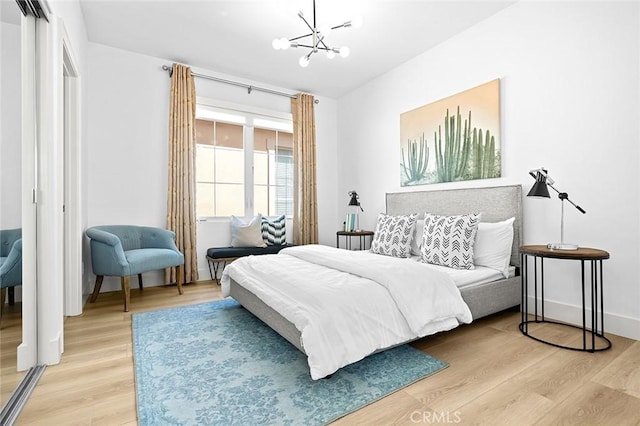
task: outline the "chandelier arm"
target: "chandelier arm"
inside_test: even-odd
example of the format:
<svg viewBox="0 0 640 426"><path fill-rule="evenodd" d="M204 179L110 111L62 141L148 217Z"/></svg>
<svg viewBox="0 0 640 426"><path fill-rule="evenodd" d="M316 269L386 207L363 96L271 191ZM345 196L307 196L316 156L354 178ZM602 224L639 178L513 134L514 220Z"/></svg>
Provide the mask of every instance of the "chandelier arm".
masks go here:
<svg viewBox="0 0 640 426"><path fill-rule="evenodd" d="M317 46L316 49L321 50L327 51L331 51L335 49L329 47ZM298 45L299 47L303 47L312 49L314 48L313 46L305 45Z"/></svg>
<svg viewBox="0 0 640 426"><path fill-rule="evenodd" d="M316 48L316 49L328 51L333 50L332 48L328 47L325 43L321 41L322 46L317 45Z"/></svg>
<svg viewBox="0 0 640 426"><path fill-rule="evenodd" d="M298 15L308 27L312 32L313 34L314 30L314 27L311 26L302 13L301 11Z"/></svg>
<svg viewBox="0 0 640 426"><path fill-rule="evenodd" d="M314 33L310 33L308 34L307 34L296 37L289 39L289 41L293 41L298 40L303 38L312 36L313 34Z"/></svg>
<svg viewBox="0 0 640 426"><path fill-rule="evenodd" d="M317 37L317 41L315 43L314 49L317 50L321 43L325 48L327 47L323 40L324 40L324 35L320 34L321 35Z"/></svg>
<svg viewBox="0 0 640 426"><path fill-rule="evenodd" d="M323 50L329 50L328 46L325 44L324 39L324 34L321 38L320 37L316 46L316 48L319 48ZM321 43L323 47L318 47Z"/></svg>

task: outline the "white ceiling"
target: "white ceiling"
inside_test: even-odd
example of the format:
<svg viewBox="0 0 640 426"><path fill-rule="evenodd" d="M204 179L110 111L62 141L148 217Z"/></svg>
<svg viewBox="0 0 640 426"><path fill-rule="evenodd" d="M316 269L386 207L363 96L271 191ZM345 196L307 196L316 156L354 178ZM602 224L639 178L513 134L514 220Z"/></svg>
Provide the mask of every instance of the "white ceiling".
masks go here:
<svg viewBox="0 0 640 426"><path fill-rule="evenodd" d="M296 14L300 9L311 23L313 0L246 0L224 1L80 0L89 41L186 64L197 67L294 90L306 91L314 94L337 98L496 13L515 1L351 0L316 0L317 26L338 25L360 14L364 22L361 29L344 28L333 31L326 39L330 47L348 45L352 54L346 59L338 57L330 60L322 53L313 54L308 68L299 67L298 60L309 50L301 48L277 51L272 48L272 39L279 37L291 38L308 33L308 29Z"/></svg>

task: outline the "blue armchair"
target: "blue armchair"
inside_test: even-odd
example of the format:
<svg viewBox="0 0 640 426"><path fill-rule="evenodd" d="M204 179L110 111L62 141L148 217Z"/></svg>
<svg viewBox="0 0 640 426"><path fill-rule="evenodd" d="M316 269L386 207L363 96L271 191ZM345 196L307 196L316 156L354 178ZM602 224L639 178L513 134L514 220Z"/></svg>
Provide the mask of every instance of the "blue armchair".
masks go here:
<svg viewBox="0 0 640 426"><path fill-rule="evenodd" d="M177 266L177 284L179 294L183 294L182 283L183 277L184 257L174 243L175 233L165 229L150 227L127 225L108 225L92 227L86 230L86 234L90 239L92 266L96 279L94 290L90 298L90 302L96 302L104 276L121 276L121 284L124 295L124 311L129 312L130 296L130 276L138 274L139 289L143 289L141 273Z"/></svg>
<svg viewBox="0 0 640 426"><path fill-rule="evenodd" d="M21 228L16 229L0 230L0 317L4 306L7 292L9 292L9 303L14 304L13 290L15 286L22 284L22 247Z"/></svg>

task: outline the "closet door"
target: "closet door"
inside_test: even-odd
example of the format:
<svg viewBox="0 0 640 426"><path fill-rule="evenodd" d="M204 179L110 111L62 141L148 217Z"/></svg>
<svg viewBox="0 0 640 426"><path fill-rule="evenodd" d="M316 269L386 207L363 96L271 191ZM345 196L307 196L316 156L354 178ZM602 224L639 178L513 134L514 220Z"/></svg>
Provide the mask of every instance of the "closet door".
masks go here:
<svg viewBox="0 0 640 426"><path fill-rule="evenodd" d="M42 11L39 2L27 1L18 3L2 1L0 5L0 45L1 49L0 74L0 230L3 234L1 245L3 264L13 262L18 255L22 266L13 271L20 271L0 283L7 294L1 307L0 328L0 407L0 424L12 424L38 379L44 367L37 367L36 266L36 187L37 144L38 129L37 122L37 72L36 68L37 36L37 20Z"/></svg>
<svg viewBox="0 0 640 426"><path fill-rule="evenodd" d="M22 53L22 15L16 2L2 2L0 12L1 45L0 78L0 135L0 227L1 239L0 256L3 263L0 275L0 284L4 302L0 319L0 380L1 386L0 405L4 406L24 376L26 371L18 371L17 362L18 347L22 341L22 327L23 285L15 285L16 274L9 269L8 263L14 261L17 248L15 244L17 235L21 237L24 229L22 218L22 140L23 136L22 125L23 93L21 75ZM21 256L26 251L22 244ZM25 23L25 31L30 24Z"/></svg>

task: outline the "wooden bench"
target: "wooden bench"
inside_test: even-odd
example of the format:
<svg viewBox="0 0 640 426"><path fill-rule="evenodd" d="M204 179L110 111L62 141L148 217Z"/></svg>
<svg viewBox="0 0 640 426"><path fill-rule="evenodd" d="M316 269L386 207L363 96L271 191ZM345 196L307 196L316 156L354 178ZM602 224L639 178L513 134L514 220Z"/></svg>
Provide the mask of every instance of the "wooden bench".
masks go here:
<svg viewBox="0 0 640 426"><path fill-rule="evenodd" d="M222 272L227 264L241 257L255 255L276 254L281 250L287 247L292 247L292 244L287 243L283 245L275 245L264 247L220 247L208 248L206 256L208 263L211 279L216 281L219 286L220 284L218 277L218 270L221 263L223 268L219 271Z"/></svg>

